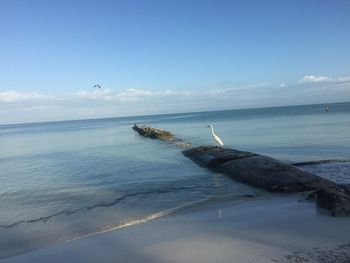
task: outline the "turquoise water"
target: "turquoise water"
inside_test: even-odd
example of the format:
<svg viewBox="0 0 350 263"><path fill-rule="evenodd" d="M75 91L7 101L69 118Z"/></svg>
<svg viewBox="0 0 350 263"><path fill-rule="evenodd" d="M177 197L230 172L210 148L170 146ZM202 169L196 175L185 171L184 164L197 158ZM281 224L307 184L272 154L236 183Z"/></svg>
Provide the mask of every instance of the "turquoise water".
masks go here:
<svg viewBox="0 0 350 263"><path fill-rule="evenodd" d="M28 124L4 125L0 126L0 259L54 243L60 242L118 226L135 219L142 218L193 202L219 197L226 198L243 193L268 194L261 191L233 181L220 174L216 174L198 166L182 155L181 149L169 144L141 137L131 129L133 123L142 123L172 131L179 138L192 142L194 146L214 144L207 124L213 124L217 134L221 137L227 147L269 155L287 162L299 162L326 159L350 159L350 103L330 104L330 112L325 112L323 105L317 105L196 113L119 118ZM308 169L341 183L350 183L349 164L337 164L319 165Z"/></svg>

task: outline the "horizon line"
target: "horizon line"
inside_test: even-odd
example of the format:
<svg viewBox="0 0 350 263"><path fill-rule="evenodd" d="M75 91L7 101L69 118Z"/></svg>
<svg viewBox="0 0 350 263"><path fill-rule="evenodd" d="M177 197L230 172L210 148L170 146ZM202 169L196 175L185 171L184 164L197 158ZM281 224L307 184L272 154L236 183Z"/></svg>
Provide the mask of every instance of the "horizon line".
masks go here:
<svg viewBox="0 0 350 263"><path fill-rule="evenodd" d="M17 125L27 125L40 124L53 123L68 122L85 121L98 120L122 118L134 118L141 117L156 116L171 115L191 113L203 113L214 112L242 110L266 109L271 108L295 107L301 106L305 106L320 105L324 104L326 105L335 104L350 103L350 101L341 101L339 102L327 102L307 104L284 105L275 106L261 107L244 108L230 109L212 110L196 111L182 112L164 113L156 114L134 115L121 116L105 117L76 119L56 120L41 121L27 122L3 123L0 123L0 127L2 126Z"/></svg>

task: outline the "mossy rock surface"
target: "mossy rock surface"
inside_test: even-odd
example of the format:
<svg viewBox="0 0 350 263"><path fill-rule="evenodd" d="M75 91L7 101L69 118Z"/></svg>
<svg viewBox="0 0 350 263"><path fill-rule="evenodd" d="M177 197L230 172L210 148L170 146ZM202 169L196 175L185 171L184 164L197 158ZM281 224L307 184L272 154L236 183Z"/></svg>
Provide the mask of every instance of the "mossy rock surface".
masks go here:
<svg viewBox="0 0 350 263"><path fill-rule="evenodd" d="M310 194L308 199L314 199L320 207L327 209L334 216L350 216L350 187L347 185L339 185L327 179L300 169L298 167L284 163L273 158L249 152L241 151L214 146L202 146L183 151L183 154L201 166L218 171L238 181L273 192L302 192L314 190L313 194Z"/></svg>
<svg viewBox="0 0 350 263"><path fill-rule="evenodd" d="M174 139L174 136L171 132L160 129L158 129L144 125L138 125L134 124L133 129L139 133L140 135L154 139L165 140L170 141Z"/></svg>

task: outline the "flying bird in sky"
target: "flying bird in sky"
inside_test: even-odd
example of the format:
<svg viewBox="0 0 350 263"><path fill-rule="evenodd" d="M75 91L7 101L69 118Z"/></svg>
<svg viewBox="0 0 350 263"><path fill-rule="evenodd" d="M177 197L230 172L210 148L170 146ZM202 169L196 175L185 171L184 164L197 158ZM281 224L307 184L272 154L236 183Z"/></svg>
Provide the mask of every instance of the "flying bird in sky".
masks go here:
<svg viewBox="0 0 350 263"><path fill-rule="evenodd" d="M94 85L93 88L99 88L100 89L101 88L100 85Z"/></svg>

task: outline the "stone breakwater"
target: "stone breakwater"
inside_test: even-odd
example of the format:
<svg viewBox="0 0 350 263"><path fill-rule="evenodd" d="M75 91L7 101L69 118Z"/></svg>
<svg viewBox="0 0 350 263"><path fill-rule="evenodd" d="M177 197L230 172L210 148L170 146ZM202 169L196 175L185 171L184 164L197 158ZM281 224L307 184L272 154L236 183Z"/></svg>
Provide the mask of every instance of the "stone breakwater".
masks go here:
<svg viewBox="0 0 350 263"><path fill-rule="evenodd" d="M144 125L139 125L135 124L132 128L142 136L147 137L152 139L156 139L174 144L175 145L182 148L186 148L191 147L191 143L175 137L173 133L164 130L151 127Z"/></svg>
<svg viewBox="0 0 350 263"><path fill-rule="evenodd" d="M349 186L339 185L329 180L311 173L304 171L293 165L287 164L270 157L248 152L231 149L215 146L202 146L189 149L183 151L184 156L189 158L196 163L203 167L223 173L233 179L267 191L287 193L313 191L307 199L315 200L319 206L330 211L333 216L350 216L350 190ZM132 128L144 136L165 141L181 140L175 138L173 134L169 132L145 126L139 126L136 125Z"/></svg>
<svg viewBox="0 0 350 263"><path fill-rule="evenodd" d="M163 140L167 141L171 141L174 139L174 135L170 132L166 131L162 129L158 129L154 128L144 125L140 125L134 124L133 129L139 133L141 135L145 137L150 137L148 138Z"/></svg>
<svg viewBox="0 0 350 263"><path fill-rule="evenodd" d="M259 155L254 153L241 151L214 146L202 146L183 151L183 154L201 166L218 171L234 179L247 184L273 192L302 192L321 188L334 186L334 183L328 180L279 161L270 157Z"/></svg>

